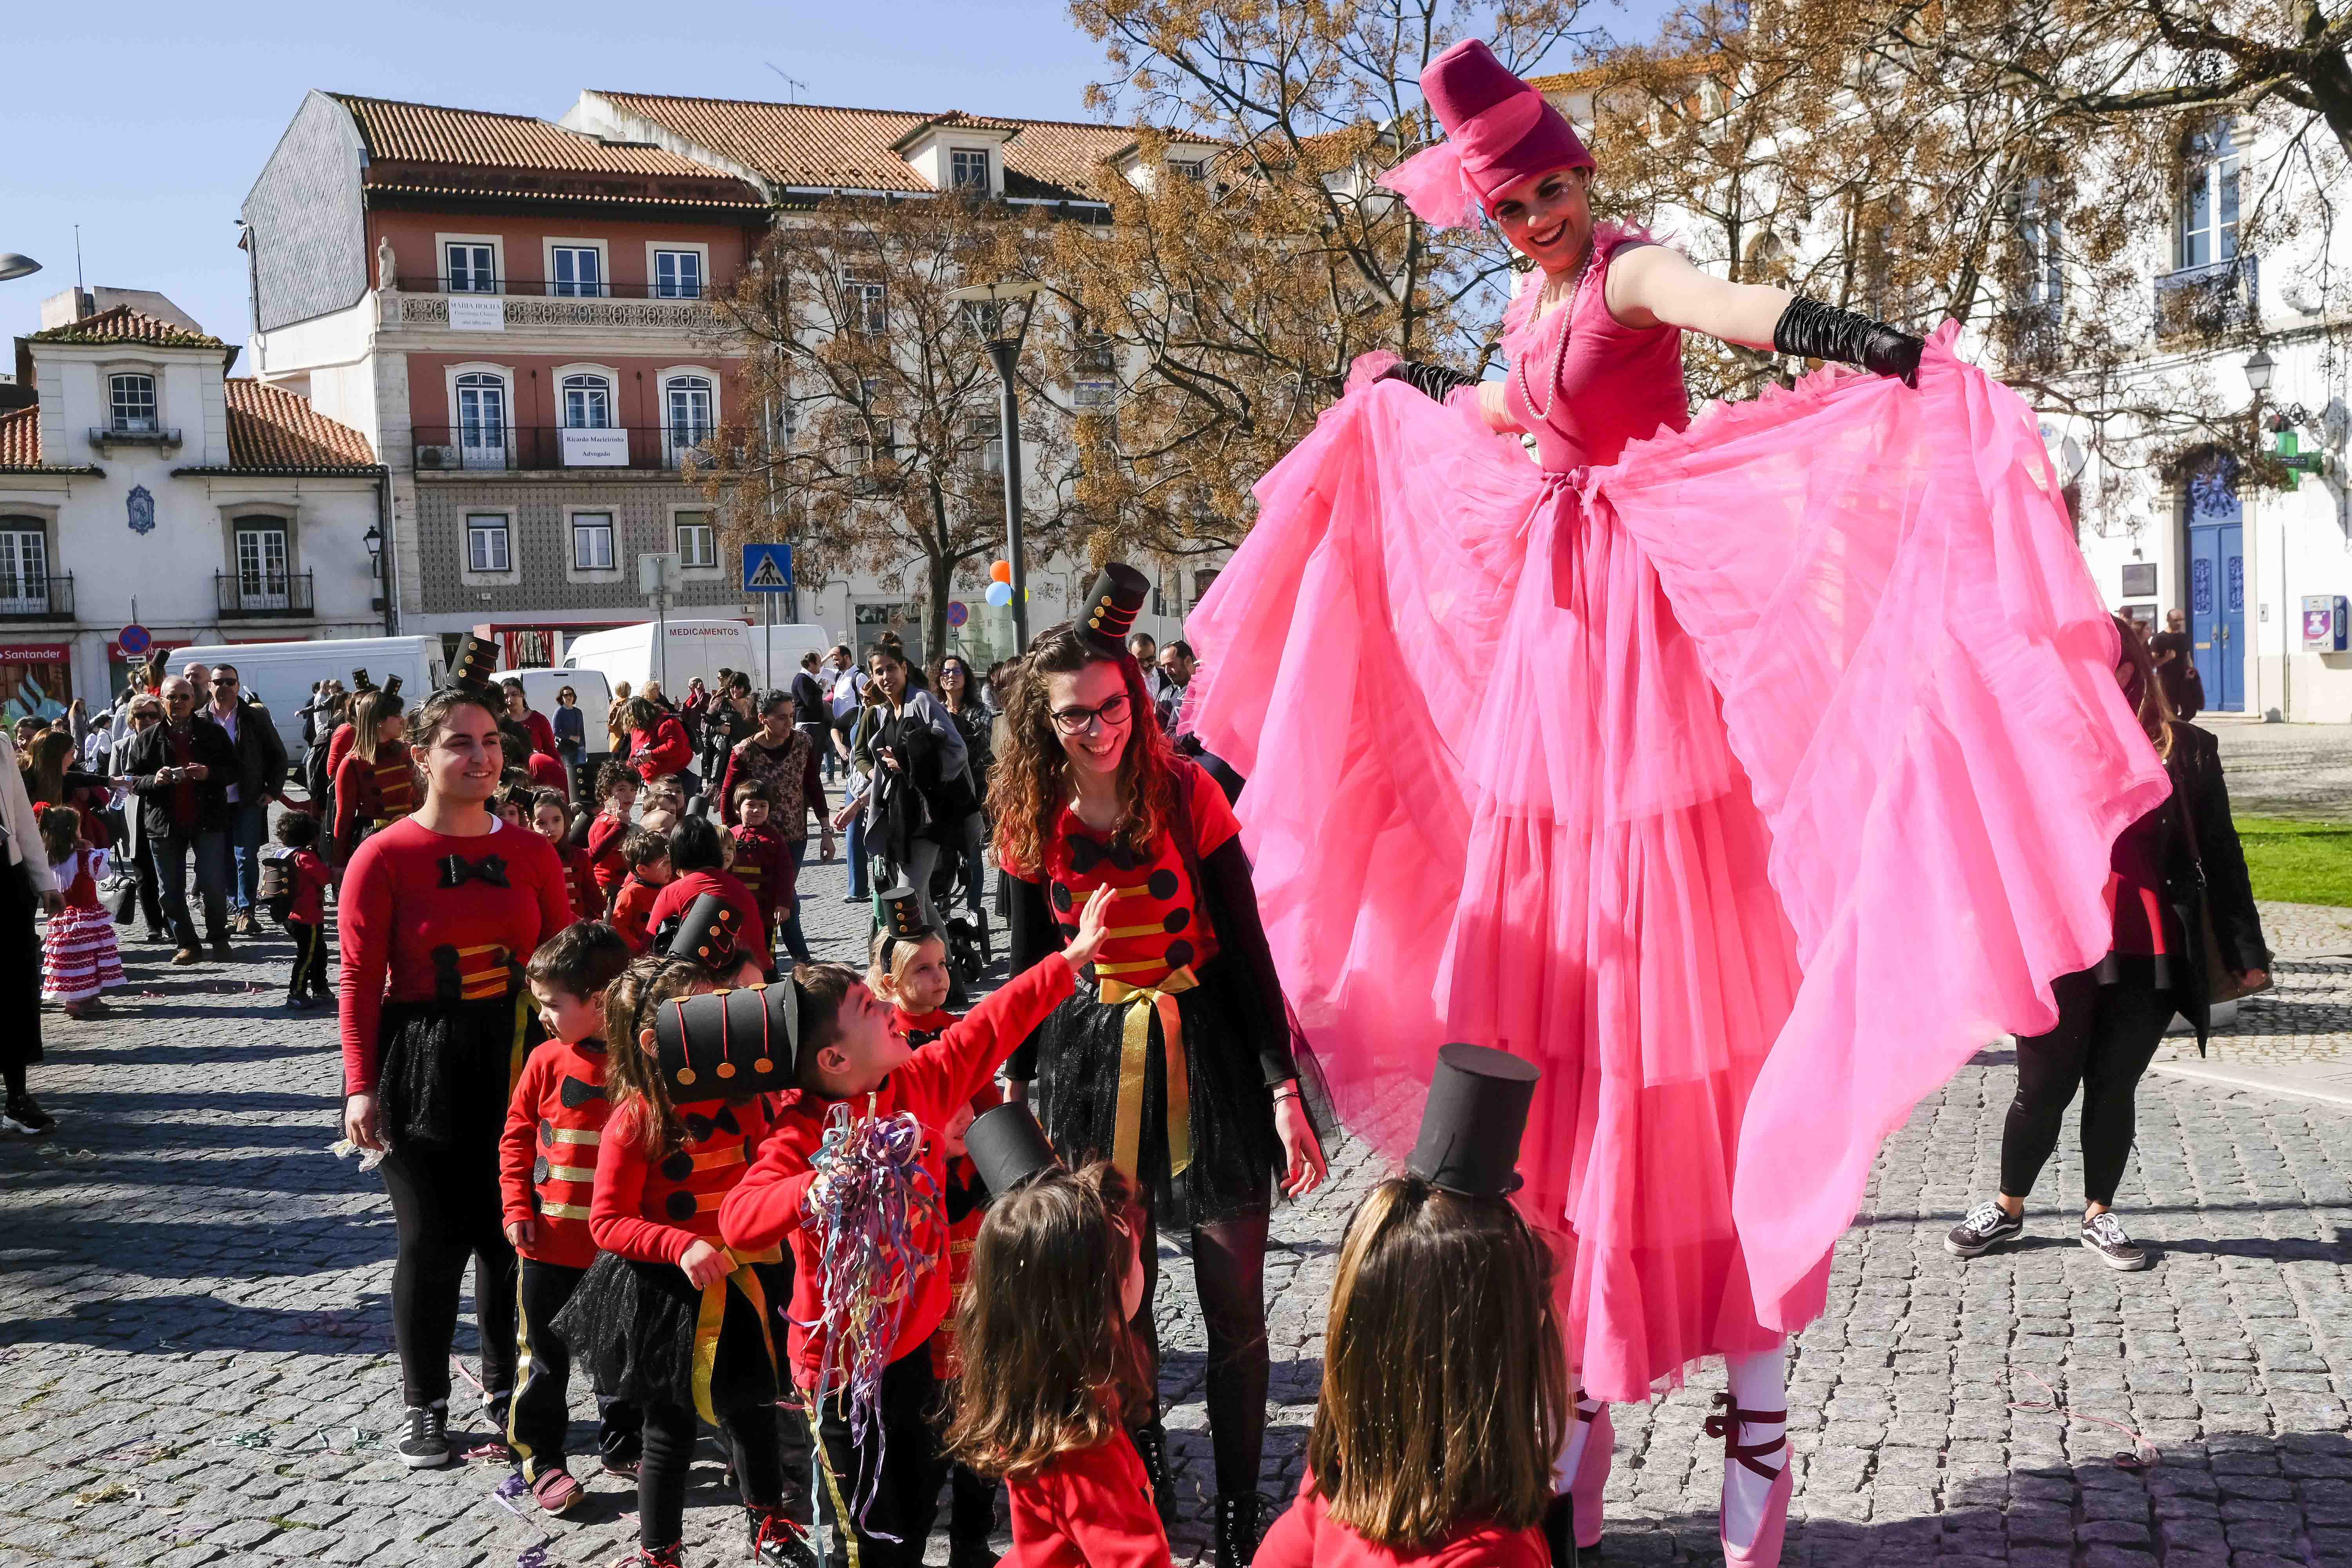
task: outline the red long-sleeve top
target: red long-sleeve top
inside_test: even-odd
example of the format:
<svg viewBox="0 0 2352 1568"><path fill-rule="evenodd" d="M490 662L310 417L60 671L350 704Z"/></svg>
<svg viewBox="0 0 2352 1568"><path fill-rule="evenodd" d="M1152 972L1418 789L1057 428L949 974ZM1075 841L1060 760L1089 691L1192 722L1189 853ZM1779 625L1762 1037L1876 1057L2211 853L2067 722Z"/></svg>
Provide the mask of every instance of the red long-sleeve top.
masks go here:
<svg viewBox="0 0 2352 1568"><path fill-rule="evenodd" d="M1095 1447L1061 1453L1032 1475L1007 1479L1013 1546L998 1568L1165 1568L1171 1561L1169 1544L1153 1503L1148 1476L1129 1436L1122 1430Z"/></svg>
<svg viewBox="0 0 2352 1568"><path fill-rule="evenodd" d="M737 1101L716 1100L676 1106L686 1136L678 1148L659 1155L648 1151L635 1131L641 1110L624 1107L608 1122L593 1184L589 1231L597 1247L637 1261L678 1264L696 1239L721 1245L721 1205L745 1177L752 1153L770 1127L761 1098ZM772 1241L762 1247L733 1248L747 1259L775 1246Z"/></svg>
<svg viewBox="0 0 2352 1568"><path fill-rule="evenodd" d="M621 887L614 900L610 919L633 954L642 955L650 948L652 938L651 911L665 886L647 882L632 871Z"/></svg>
<svg viewBox="0 0 2352 1568"><path fill-rule="evenodd" d="M589 826L586 847L600 896L599 911L608 906L630 871L622 847L630 826L626 819L601 811Z"/></svg>
<svg viewBox="0 0 2352 1568"><path fill-rule="evenodd" d="M607 1052L598 1039L570 1043L551 1039L530 1054L512 1099L500 1143L499 1173L503 1225L532 1223L532 1239L517 1248L526 1258L582 1269L593 1263L597 1248L590 1231L591 1208L603 1131L611 1109L605 1077Z"/></svg>
<svg viewBox="0 0 2352 1568"><path fill-rule="evenodd" d="M605 900L596 879L589 853L565 839L550 841L563 867L566 885L576 915L579 921L594 921L603 918Z"/></svg>
<svg viewBox="0 0 2352 1568"><path fill-rule="evenodd" d="M536 750L529 756L527 766L536 785L563 794L568 792L569 779L562 763L553 755Z"/></svg>
<svg viewBox="0 0 2352 1568"><path fill-rule="evenodd" d="M551 721L546 714L535 710L527 710L521 721L534 752L552 757L557 753L556 741ZM553 787L563 787L559 784Z"/></svg>
<svg viewBox="0 0 2352 1568"><path fill-rule="evenodd" d="M380 748L377 760L373 764L353 752L343 757L335 773L336 813L334 837L345 847L355 844L362 833L379 825L407 816L420 804L411 756L405 743L394 742Z"/></svg>
<svg viewBox="0 0 2352 1568"><path fill-rule="evenodd" d="M683 725L676 717L664 716L649 736L643 731L634 732L631 762L647 783L661 776L683 772L692 762L693 749Z"/></svg>
<svg viewBox="0 0 2352 1568"><path fill-rule="evenodd" d="M355 742L356 728L347 721L339 725L328 740L327 776L331 786L338 774L343 759L350 754Z"/></svg>
<svg viewBox="0 0 2352 1568"><path fill-rule="evenodd" d="M733 836L735 852L730 872L750 892L760 910L762 931L772 931L776 910L788 907L795 894L798 868L793 847L772 826L755 828L738 826L729 830Z"/></svg>
<svg viewBox="0 0 2352 1568"><path fill-rule="evenodd" d="M287 919L313 926L323 923L323 892L331 880L331 875L323 859L313 850L306 848L295 851L289 858L292 890Z"/></svg>
<svg viewBox="0 0 2352 1568"><path fill-rule="evenodd" d="M758 959L763 970L772 967L773 956L759 901L742 881L727 870L701 868L677 875L658 891L647 917L648 931L656 934L665 921L689 910L696 900L704 893L716 893L737 910L740 921L738 942L740 952Z"/></svg>
<svg viewBox="0 0 2352 1568"><path fill-rule="evenodd" d="M1508 1531L1488 1524L1466 1525L1442 1542L1420 1552L1405 1552L1375 1544L1328 1517L1322 1500L1313 1492L1311 1476L1302 1486L1297 1500L1268 1529L1253 1561L1256 1568L1549 1568L1549 1553L1539 1528ZM1014 1512L1017 1542L1019 1506L1016 1495Z"/></svg>
<svg viewBox="0 0 2352 1568"><path fill-rule="evenodd" d="M927 1131L921 1155L935 1191L944 1189L944 1153L940 1127L992 1080L995 1068L1074 990L1075 975L1066 958L1055 952L1002 987L937 1040L920 1048L854 1107L854 1114L888 1116L910 1111ZM720 1210L721 1230L730 1247L743 1253L790 1242L796 1265L788 1344L795 1375L803 1387L815 1387L819 1379L818 1349L803 1326L822 1312L819 1244L801 1224L801 1205L814 1176L809 1159L820 1145L827 1115L835 1102L810 1090L792 1089L777 1096L772 1129L752 1169ZM905 1285L908 1300L891 1360L903 1358L928 1341L943 1318L949 1302L948 1270L934 1264ZM944 1261L948 1252L946 1216L936 1205L909 1239L912 1247Z"/></svg>
<svg viewBox="0 0 2352 1568"><path fill-rule="evenodd" d="M501 825L484 836L457 837L433 833L408 817L372 836L352 858L339 905L341 957L340 1016L346 1093L374 1093L380 1057L381 1014L384 1001L427 1002L446 998L436 952L447 952L457 1000L481 1000L508 994L510 962L525 963L542 940L571 923L572 911L561 865L548 841L528 829ZM503 887L477 876L446 888L443 860L452 858L478 867L493 856L502 862Z"/></svg>

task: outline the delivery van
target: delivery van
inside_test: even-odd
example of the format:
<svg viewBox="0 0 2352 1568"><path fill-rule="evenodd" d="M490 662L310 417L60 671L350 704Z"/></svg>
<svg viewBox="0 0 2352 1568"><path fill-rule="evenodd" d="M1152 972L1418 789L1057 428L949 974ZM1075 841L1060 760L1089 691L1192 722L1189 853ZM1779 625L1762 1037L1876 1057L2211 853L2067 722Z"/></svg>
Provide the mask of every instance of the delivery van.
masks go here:
<svg viewBox="0 0 2352 1568"><path fill-rule="evenodd" d="M612 686L600 670L593 669L537 668L499 671L496 678L501 682L510 678L521 681L529 708L554 721L561 692L568 688L573 690L583 719L584 748L582 762L592 776L596 766L609 755L610 739L604 724L612 701Z"/></svg>
<svg viewBox="0 0 2352 1568"><path fill-rule="evenodd" d="M229 664L237 668L245 695L267 705L292 763L302 754L302 712L318 680L332 677L351 689L355 670L363 668L379 688L394 675L402 680L402 694L413 707L444 679L440 638L433 637L397 637L187 647L170 653L168 668L174 674L196 659L208 665Z"/></svg>
<svg viewBox="0 0 2352 1568"><path fill-rule="evenodd" d="M781 623L772 628L731 619L668 619L665 641L656 643L663 623L651 622L584 634L571 639L565 656L565 668L600 672L614 689L625 681L635 694L650 679L661 679L664 694L675 701L684 697L689 682L698 677L708 689L718 685L720 668L749 673L758 688L788 687L807 651L826 652L833 644L821 626ZM768 653L772 637L773 668L770 668Z"/></svg>

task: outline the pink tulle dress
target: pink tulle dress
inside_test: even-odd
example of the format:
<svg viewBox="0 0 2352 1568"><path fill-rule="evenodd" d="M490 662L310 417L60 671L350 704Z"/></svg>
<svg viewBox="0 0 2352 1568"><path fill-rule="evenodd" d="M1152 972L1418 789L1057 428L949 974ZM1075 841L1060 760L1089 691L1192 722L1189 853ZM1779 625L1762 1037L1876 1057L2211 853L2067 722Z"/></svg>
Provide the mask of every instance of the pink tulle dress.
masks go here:
<svg viewBox="0 0 2352 1568"><path fill-rule="evenodd" d="M2162 769L2116 686L2114 628L2082 561L2032 419L2017 397L1951 353L1949 326L1929 344L1916 386L1836 368L1690 424L1675 328L1625 329L1602 302L1610 255L1635 237L1604 229L1592 271L1570 303L1531 323L1525 296L1506 324L1509 404L1538 449L1486 429L1467 392L1443 406L1399 382L1358 384L1258 486L1259 521L1186 626L1202 662L1185 722L1250 780L1238 805L1273 953L1302 1029L1352 1128L1394 1153L1410 1146L1436 1047L1455 1039L1507 1048L1544 1068L1521 1157L1526 1212L1567 1237L1570 1352L1592 1396L1628 1401L1676 1383L1696 1359L1764 1350L1821 1311L1830 1249L1856 1210L1878 1142L1988 1040L2055 1021L2048 983L2105 952L2109 844L2166 792Z"/></svg>

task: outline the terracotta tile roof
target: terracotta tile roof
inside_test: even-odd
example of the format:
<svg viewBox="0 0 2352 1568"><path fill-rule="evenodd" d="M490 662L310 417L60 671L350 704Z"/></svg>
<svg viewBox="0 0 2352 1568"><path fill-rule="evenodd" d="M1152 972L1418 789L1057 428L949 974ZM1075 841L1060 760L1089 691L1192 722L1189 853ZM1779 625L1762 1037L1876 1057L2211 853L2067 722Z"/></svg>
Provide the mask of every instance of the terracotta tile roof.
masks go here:
<svg viewBox="0 0 2352 1568"><path fill-rule="evenodd" d="M1096 164L1135 141L1133 129L1080 123L759 101L688 98L599 90L617 110L647 121L784 186L928 193L931 188L894 148L926 125L936 122L1014 131L1003 149L1008 195L1082 196L1094 185Z"/></svg>
<svg viewBox="0 0 2352 1568"><path fill-rule="evenodd" d="M319 414L306 397L249 378L226 378L227 430L232 469L333 469L373 472L378 465L364 437L358 431Z"/></svg>
<svg viewBox="0 0 2352 1568"><path fill-rule="evenodd" d="M0 469L37 468L42 466L42 448L38 406L33 405L0 414Z"/></svg>
<svg viewBox="0 0 2352 1568"><path fill-rule="evenodd" d="M28 334L29 341L55 342L127 342L163 347L226 349L225 342L210 335L187 331L125 304L60 326Z"/></svg>
<svg viewBox="0 0 2352 1568"><path fill-rule="evenodd" d="M610 143L534 117L385 100L339 93L331 95L352 115L373 161L457 164L564 173L726 178L720 172L656 146Z"/></svg>

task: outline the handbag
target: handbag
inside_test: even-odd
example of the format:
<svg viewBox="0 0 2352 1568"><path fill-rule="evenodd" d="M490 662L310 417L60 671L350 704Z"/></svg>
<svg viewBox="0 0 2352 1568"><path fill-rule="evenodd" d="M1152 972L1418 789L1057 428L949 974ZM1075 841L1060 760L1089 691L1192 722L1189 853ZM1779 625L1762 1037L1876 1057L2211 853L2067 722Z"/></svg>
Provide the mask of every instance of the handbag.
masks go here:
<svg viewBox="0 0 2352 1568"><path fill-rule="evenodd" d="M2222 955L2211 918L2210 887L2199 842L2194 815L2188 804L2186 789L2176 784L2173 793L2190 852L2195 884L2198 890L2199 932L2190 939L2200 942L2208 1005L2234 1001L2273 987L2273 983L2266 977L2260 985L2245 985L2240 973L2231 969Z"/></svg>

